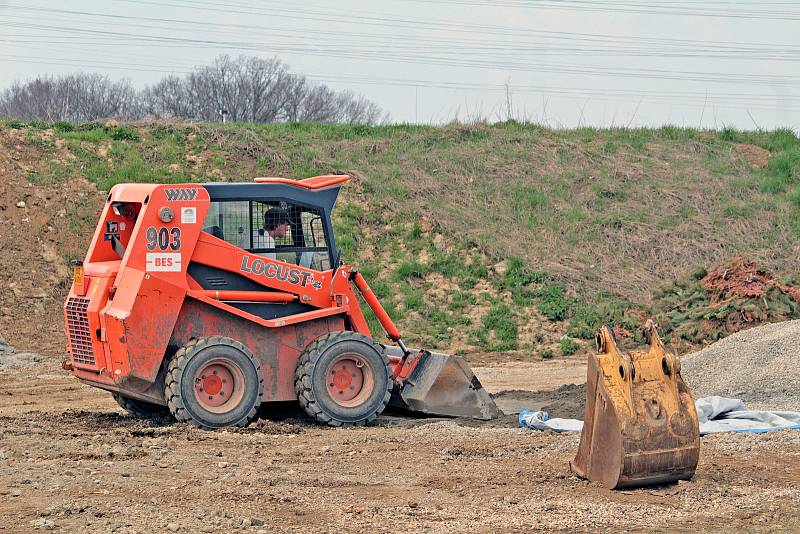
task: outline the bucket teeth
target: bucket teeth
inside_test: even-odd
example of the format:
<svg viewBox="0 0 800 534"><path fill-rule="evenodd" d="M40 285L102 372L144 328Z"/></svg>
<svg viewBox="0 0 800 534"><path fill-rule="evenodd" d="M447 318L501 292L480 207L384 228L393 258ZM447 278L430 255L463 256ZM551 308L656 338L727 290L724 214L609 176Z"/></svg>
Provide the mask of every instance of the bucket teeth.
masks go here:
<svg viewBox="0 0 800 534"><path fill-rule="evenodd" d="M608 325L598 330L596 340L599 354L590 356L587 369L585 420L577 455L570 465L573 472L587 479L600 482L610 489L667 483L692 478L699 458L699 426L693 398L681 376L679 358L668 351L660 339L656 325L649 319L642 330L649 347L646 351L620 352L616 344L613 331Z"/></svg>
<svg viewBox="0 0 800 534"><path fill-rule="evenodd" d="M391 405L413 413L436 416L464 417L482 420L491 420L503 415L464 359L457 356L451 356L424 351L409 377L398 386L392 396Z"/></svg>

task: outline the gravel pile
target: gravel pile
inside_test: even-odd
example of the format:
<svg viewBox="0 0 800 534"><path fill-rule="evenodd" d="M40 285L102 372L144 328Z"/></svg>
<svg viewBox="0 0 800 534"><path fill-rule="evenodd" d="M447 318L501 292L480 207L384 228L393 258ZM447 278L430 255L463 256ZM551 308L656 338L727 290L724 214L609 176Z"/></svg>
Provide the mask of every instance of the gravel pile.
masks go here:
<svg viewBox="0 0 800 534"><path fill-rule="evenodd" d="M768 324L739 332L721 340L700 351L682 358L682 375L696 399L707 395L718 395L743 399L750 409L788 410L800 411L800 320Z"/></svg>

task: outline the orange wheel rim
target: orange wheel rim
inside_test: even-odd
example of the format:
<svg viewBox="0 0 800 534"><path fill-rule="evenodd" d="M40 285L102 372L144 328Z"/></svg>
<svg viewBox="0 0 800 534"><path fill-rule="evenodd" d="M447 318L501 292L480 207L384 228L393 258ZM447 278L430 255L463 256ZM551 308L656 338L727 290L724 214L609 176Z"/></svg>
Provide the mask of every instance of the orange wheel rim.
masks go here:
<svg viewBox="0 0 800 534"><path fill-rule="evenodd" d="M225 413L235 408L241 401L244 395L245 387L244 375L241 369L231 361L223 359L214 359L204 364L195 374L194 383L195 397L202 408L213 413Z"/></svg>
<svg viewBox="0 0 800 534"><path fill-rule="evenodd" d="M343 407L355 407L364 403L370 396L374 388L374 373L372 368L366 360L357 354L343 354L334 359L329 365L326 371L326 389L333 401Z"/></svg>

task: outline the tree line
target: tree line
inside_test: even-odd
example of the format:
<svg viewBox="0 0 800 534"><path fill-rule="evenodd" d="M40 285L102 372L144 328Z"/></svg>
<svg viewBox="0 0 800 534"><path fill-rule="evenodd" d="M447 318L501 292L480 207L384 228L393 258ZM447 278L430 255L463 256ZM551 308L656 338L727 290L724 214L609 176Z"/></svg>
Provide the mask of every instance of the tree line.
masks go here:
<svg viewBox="0 0 800 534"><path fill-rule="evenodd" d="M82 73L57 76L39 76L31 80L14 82L0 93L0 116L28 120L84 122L108 118L131 120L150 118L181 118L213 122L225 120L262 123L300 121L331 123L374 124L385 118L378 104L349 91L336 91L323 84L311 82L304 76L291 73L287 65L277 58L265 59L256 57L220 55L209 65L197 68L185 76L169 75L142 90L137 90L129 80L112 80L106 76L92 73Z"/></svg>

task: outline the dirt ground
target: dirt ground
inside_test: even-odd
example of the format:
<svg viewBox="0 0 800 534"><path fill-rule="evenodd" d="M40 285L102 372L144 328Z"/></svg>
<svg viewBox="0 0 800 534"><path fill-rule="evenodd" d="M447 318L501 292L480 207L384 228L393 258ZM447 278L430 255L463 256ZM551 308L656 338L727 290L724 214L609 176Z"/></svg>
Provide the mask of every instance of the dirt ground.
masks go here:
<svg viewBox="0 0 800 534"><path fill-rule="evenodd" d="M475 531L479 532L553 530L693 530L798 531L800 525L800 433L789 431L760 435L720 435L703 438L700 464L693 480L663 487L612 492L572 476L567 468L578 444L578 436L516 429L513 415L500 425L465 426L452 421L382 417L377 426L355 429L330 429L312 425L290 405L269 410L252 426L238 431L202 431L164 419L138 420L124 415L107 393L80 384L58 368L56 358L50 356L45 362L25 367L3 366L0 383L0 532L26 532L36 529L90 532L214 532L225 530L264 532ZM480 367L477 372L491 392L516 387L526 376L541 390L544 376L553 396L538 394L516 400L557 403L571 387L556 389L580 374L580 364L555 361Z"/></svg>

